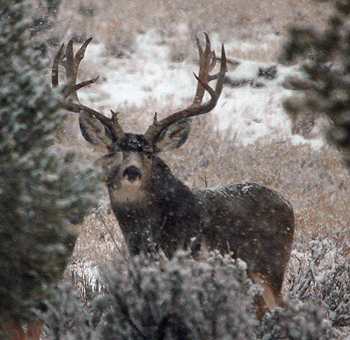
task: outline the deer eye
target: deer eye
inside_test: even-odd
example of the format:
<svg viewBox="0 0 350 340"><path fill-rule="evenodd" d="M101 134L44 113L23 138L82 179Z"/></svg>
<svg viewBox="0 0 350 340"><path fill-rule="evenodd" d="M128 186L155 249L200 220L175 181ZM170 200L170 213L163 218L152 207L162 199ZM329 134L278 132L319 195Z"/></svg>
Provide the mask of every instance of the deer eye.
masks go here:
<svg viewBox="0 0 350 340"><path fill-rule="evenodd" d="M116 164L119 164L121 161L122 153L120 152L112 152L114 153L110 153L102 157L98 160L98 162L104 169L108 171L110 169Z"/></svg>

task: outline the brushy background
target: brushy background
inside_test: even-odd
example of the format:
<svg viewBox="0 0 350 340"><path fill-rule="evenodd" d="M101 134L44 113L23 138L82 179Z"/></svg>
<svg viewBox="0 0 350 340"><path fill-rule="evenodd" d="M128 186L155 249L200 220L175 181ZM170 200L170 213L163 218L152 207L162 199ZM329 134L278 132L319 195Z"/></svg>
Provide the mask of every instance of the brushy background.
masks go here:
<svg viewBox="0 0 350 340"><path fill-rule="evenodd" d="M205 188L204 177L209 186L218 186L233 181L252 181L261 183L277 190L291 202L295 210L296 224L295 243L290 266L290 273L286 276L285 291L302 291L317 287L321 290L322 282L316 280L311 263L323 263L328 269L336 267L339 257L348 264L349 246L349 225L350 205L349 199L350 181L348 171L344 168L341 155L336 149L324 143L323 147L315 148L310 143L294 144L287 137L276 140L262 138L250 144L244 144L213 128L215 121L212 117L199 117L193 123L190 139L179 151L162 156L176 175L190 185L199 188ZM293 25L311 25L321 29L331 13L331 2L318 2L309 0L243 1L154 0L150 1L95 1L63 0L57 12L48 19L47 29L37 32L35 36L44 35L50 40L52 57L60 44L73 37L79 42L93 35L95 43L103 44L106 58L127 58L134 53L136 38L153 29L162 39L162 43L170 47L169 60L173 62L195 62L197 57L195 37L203 31L225 43L240 41L236 48L232 43L226 54L232 59L251 60L267 63L277 63L289 28ZM125 246L115 218L109 209L107 194L104 190L101 194L101 203L80 227L80 234L73 257L72 265L66 270L66 276L74 276L78 284L84 285L90 281L92 288L96 283L98 268L108 262ZM90 162L101 155L82 142L76 121L73 117L58 134L57 141L63 148L77 148L82 161ZM141 108L133 106L129 101L117 107L122 113L122 123L126 130L144 129L142 115L146 112L154 112L154 102L150 101ZM96 75L95 71L104 67L95 59L92 64L81 66L81 79L88 79ZM40 1L34 3L33 16L37 18L45 17L47 11ZM307 138L308 113L305 120L298 122L301 128L292 130L301 133ZM310 285L306 288L295 288L310 274ZM170 112L178 109L170 101L164 110ZM249 111L241 113L249 116ZM332 263L328 268L325 263ZM317 247L322 249L315 253Z"/></svg>
<svg viewBox="0 0 350 340"><path fill-rule="evenodd" d="M196 36L204 31L210 35L219 34L219 40L224 41L237 40L250 43L256 48L231 50L226 51L229 58L277 63L288 28L295 24L319 26L328 18L331 12L331 3L305 1L274 1L272 5L266 1L224 1L220 2L182 1L102 1L98 3L86 1L62 1L56 19L51 19L52 28L44 33L56 38L60 44L74 36L81 41L93 35L95 43L103 43L111 58L131 54L136 36L154 28L164 39L164 44L169 44L172 51L171 55L182 55L182 59L196 60L197 52L194 43ZM314 148L308 144L295 145L286 139L272 141L268 139L260 139L253 144L245 145L227 138L225 134L215 131L210 117L198 117L194 122L189 141L179 150L171 154L161 155L169 164L175 174L192 186L204 187L204 182L199 178L206 178L209 186L219 186L232 181L255 181L276 189L292 202L295 210L297 225L297 236L301 234L310 238L322 234L334 237L348 237L342 232L348 229L350 179L343 165L339 152L326 144L321 148ZM127 102L118 108L122 114L122 123L126 130L146 129L141 119L145 112L154 112L154 103L150 102L140 109ZM70 132L66 127L59 141L66 147L79 143L82 159L89 161L98 157L99 153L91 151L79 138L78 126L69 122ZM98 75L99 61L95 59L93 65L82 63L80 76L82 80ZM32 8L38 17L46 11L38 4ZM182 24L191 28L181 35L178 28ZM170 102L164 110L170 112L177 110ZM263 38L272 34L281 38L270 41ZM114 217L106 218L108 225L115 224ZM87 225L100 223L96 219L88 220ZM265 47L260 50L257 43L260 39ZM58 47L52 46L52 56ZM83 236L87 228L83 227ZM101 197L107 198L104 192ZM241 114L249 115L249 111Z"/></svg>

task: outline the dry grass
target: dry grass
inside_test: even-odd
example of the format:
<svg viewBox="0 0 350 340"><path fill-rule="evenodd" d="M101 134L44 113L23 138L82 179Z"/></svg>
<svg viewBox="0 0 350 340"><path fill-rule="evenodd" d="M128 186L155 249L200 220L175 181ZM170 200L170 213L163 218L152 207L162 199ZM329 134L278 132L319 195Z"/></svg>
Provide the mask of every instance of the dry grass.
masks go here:
<svg viewBox="0 0 350 340"><path fill-rule="evenodd" d="M238 58L245 58L266 61L275 60L278 53L280 43L275 40L264 39L270 35L284 36L287 28L294 24L321 25L329 14L329 3L325 2L318 3L313 0L277 0L272 2L259 0L243 1L237 0L227 1L223 0L212 1L162 0L146 1L142 0L126 1L121 1L63 0L60 9L52 34L66 40L74 35L82 38L93 36L96 41L102 42L106 45L109 52L115 55L122 55L132 50L136 36L141 32L145 32L151 28L155 29L163 35L166 42L174 48L174 55L181 59L192 55L191 48L194 36L204 31L211 35L218 34L220 40L225 42L234 40L248 41L258 46L245 50L238 48L230 52ZM43 11L39 1L35 0L34 11L39 12ZM186 26L186 32L182 31L182 26ZM263 46L261 40L266 40Z"/></svg>

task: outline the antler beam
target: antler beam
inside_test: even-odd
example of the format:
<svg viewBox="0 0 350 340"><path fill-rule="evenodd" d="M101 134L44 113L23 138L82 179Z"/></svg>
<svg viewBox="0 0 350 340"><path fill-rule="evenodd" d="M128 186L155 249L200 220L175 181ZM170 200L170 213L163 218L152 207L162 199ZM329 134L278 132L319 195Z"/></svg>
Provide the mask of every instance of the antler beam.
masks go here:
<svg viewBox="0 0 350 340"><path fill-rule="evenodd" d="M224 45L222 45L221 60L221 64L219 73L212 75L209 74L215 66L216 62L216 58L215 54L211 49L209 37L206 33L206 47L204 53L198 40L197 41L200 59L200 65L199 76L195 76L198 82L196 94L192 105L186 109L176 112L169 116L158 122L155 116L153 124L149 127L144 136L149 141L153 143L159 134L165 129L176 122L192 117L210 112L216 105L222 91L226 70L226 57ZM211 98L207 103L201 104L205 91L206 91L210 94ZM209 81L217 79L216 87L215 90L208 85Z"/></svg>
<svg viewBox="0 0 350 340"><path fill-rule="evenodd" d="M75 113L80 113L82 112L91 115L98 120L109 129L111 134L113 137L115 142L122 138L125 134L122 128L118 122L117 113L112 111L112 117L109 118L99 112L80 103L77 92L81 88L96 82L99 76L93 79L76 84L78 71L79 66L84 57L86 49L93 38L88 38L83 44L75 55L73 53L73 39L69 41L65 53L64 50L64 44L62 44L54 59L52 70L52 86L56 88L59 84L58 78L59 72L59 64L65 68L66 74L67 85L63 92L64 97L66 100L63 104L64 108Z"/></svg>

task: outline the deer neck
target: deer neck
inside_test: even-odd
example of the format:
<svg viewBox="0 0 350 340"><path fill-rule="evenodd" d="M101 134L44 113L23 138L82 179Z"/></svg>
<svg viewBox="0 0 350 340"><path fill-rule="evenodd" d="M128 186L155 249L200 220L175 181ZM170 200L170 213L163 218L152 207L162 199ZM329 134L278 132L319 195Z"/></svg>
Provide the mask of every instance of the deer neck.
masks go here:
<svg viewBox="0 0 350 340"><path fill-rule="evenodd" d="M112 201L112 208L116 216L128 245L132 245L136 249L130 249L131 253L137 254L144 250L160 246L169 258L182 244L186 248L190 240L199 236L200 215L195 196L192 190L184 184L172 174L168 166L159 158L155 158L150 182L145 193L144 199L132 202L128 202Z"/></svg>

